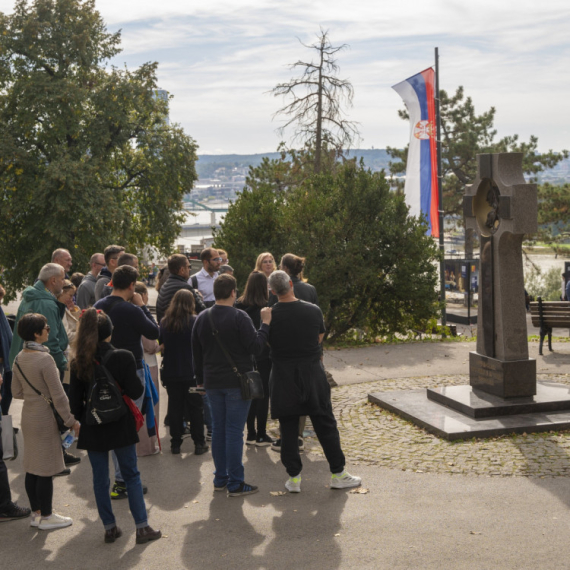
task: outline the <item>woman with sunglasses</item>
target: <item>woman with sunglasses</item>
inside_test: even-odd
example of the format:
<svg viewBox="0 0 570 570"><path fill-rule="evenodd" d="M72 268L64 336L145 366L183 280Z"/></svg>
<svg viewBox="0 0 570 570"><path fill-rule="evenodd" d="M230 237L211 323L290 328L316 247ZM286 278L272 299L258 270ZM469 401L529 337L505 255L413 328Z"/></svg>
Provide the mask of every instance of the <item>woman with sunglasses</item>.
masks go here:
<svg viewBox="0 0 570 570"><path fill-rule="evenodd" d="M51 401L67 427L73 428L77 435L80 429L80 424L71 413L68 399L63 389L58 368L44 343L48 340L50 328L44 315L33 313L22 315L16 330L24 342L22 351L14 359L12 387L13 397L24 400L21 425L24 438L24 457L25 485L32 512L30 526L44 530L48 530L66 527L72 525L72 519L59 514L52 510L53 486L53 477L63 471L65 467L60 435L53 411L47 399Z"/></svg>

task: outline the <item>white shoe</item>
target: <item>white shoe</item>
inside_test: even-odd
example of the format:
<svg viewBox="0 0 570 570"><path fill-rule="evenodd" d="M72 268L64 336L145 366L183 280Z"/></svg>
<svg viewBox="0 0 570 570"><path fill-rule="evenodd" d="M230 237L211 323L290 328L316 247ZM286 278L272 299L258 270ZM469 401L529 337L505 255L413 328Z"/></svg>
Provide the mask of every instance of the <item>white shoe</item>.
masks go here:
<svg viewBox="0 0 570 570"><path fill-rule="evenodd" d="M347 471L343 471L342 473L338 474L332 474L331 487L335 489L340 489L358 487L361 485L361 478L359 477L350 475Z"/></svg>
<svg viewBox="0 0 570 570"><path fill-rule="evenodd" d="M42 518L39 523L38 528L41 530L49 530L53 529L62 528L72 525L73 520L69 517L65 517L54 512L47 518Z"/></svg>
<svg viewBox="0 0 570 570"><path fill-rule="evenodd" d="M38 527L41 520L41 514L37 514L33 510L31 514L30 527Z"/></svg>
<svg viewBox="0 0 570 570"><path fill-rule="evenodd" d="M301 480L301 476L300 474L295 477L291 477L286 481L285 486L288 491L292 493L297 493L301 492L301 486L300 488Z"/></svg>

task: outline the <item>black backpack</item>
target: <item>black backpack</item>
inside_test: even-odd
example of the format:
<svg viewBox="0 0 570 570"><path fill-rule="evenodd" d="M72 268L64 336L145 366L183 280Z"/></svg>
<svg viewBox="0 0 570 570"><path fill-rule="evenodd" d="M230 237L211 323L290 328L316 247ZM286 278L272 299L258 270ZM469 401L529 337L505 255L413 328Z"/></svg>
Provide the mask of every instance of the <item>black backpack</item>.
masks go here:
<svg viewBox="0 0 570 570"><path fill-rule="evenodd" d="M86 405L86 421L87 425L96 425L109 423L117 421L125 414L127 410L120 390L112 375L105 366L113 351L109 351L105 356L100 363L95 361L93 377L89 387L88 395Z"/></svg>

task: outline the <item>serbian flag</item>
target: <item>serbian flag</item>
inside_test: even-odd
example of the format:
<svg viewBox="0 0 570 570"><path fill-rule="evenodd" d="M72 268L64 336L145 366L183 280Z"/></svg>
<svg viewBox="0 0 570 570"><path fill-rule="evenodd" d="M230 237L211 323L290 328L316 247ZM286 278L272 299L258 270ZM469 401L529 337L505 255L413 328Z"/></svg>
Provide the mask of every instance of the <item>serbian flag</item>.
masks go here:
<svg viewBox="0 0 570 570"><path fill-rule="evenodd" d="M410 207L410 214L416 216L423 213L427 218L429 225L428 235L439 238L439 232L437 164L435 97L435 74L433 68L429 68L392 87L401 96L407 108L410 119L410 140L407 161L405 189L406 202Z"/></svg>

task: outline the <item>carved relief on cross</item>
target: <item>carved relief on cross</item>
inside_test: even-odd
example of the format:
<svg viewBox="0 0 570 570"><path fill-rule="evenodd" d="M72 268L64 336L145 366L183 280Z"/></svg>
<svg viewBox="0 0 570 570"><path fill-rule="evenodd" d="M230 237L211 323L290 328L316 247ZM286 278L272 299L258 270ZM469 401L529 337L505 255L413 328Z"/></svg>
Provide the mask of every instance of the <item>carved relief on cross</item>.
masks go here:
<svg viewBox="0 0 570 570"><path fill-rule="evenodd" d="M526 184L522 169L522 153L478 154L478 172L473 184L467 186L464 198L464 213L466 227L477 231L481 245L477 353L504 361L528 360L528 349L522 256L522 243L524 236L537 231L537 189L535 184Z"/></svg>

